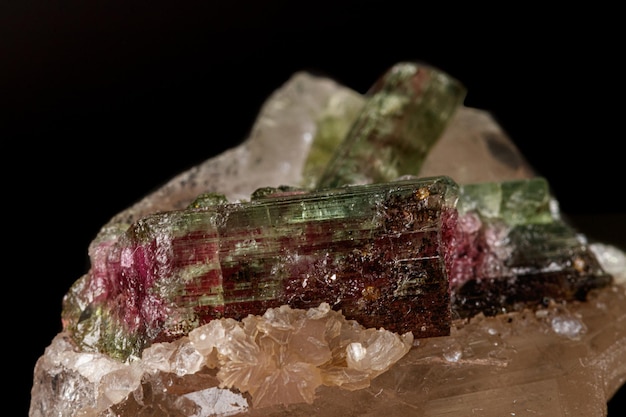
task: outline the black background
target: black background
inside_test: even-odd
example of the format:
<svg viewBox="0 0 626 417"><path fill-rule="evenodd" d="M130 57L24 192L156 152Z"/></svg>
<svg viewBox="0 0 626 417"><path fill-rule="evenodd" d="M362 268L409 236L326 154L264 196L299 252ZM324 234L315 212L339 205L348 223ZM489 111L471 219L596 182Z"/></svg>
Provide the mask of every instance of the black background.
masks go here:
<svg viewBox="0 0 626 417"><path fill-rule="evenodd" d="M60 300L72 282L88 269L87 244L109 218L178 173L244 140L263 101L296 71L305 70L330 77L363 93L389 66L406 59L433 64L463 82L469 91L464 104L490 111L536 169L549 180L563 210L590 238L625 246L626 210L623 205L622 118L623 76L621 32L614 22L619 12L605 9L491 8L442 4L440 8L389 2L227 2L160 2L4 0L0 7L0 130L3 147L5 243L5 295L11 298L5 318L5 361L18 351L19 370L14 372L21 409L27 411L34 363L60 328ZM617 416L621 392L609 407L609 416Z"/></svg>

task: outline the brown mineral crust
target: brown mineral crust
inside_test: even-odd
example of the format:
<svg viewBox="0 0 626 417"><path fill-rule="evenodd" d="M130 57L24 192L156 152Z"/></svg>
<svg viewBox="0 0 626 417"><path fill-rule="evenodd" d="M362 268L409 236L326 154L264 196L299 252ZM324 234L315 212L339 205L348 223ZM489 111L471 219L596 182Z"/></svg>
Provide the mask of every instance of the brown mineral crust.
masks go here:
<svg viewBox="0 0 626 417"><path fill-rule="evenodd" d="M574 300L585 301L588 293L595 288L599 288L609 285L612 280L610 275L603 273L585 275L581 274L573 275L567 269L550 272L522 274L514 277L473 279L454 289L453 294L452 309L456 317L471 317L479 313L491 315L514 311L524 308L537 308L553 300ZM597 265L597 259L589 252L581 252L575 259L588 265Z"/></svg>
<svg viewBox="0 0 626 417"><path fill-rule="evenodd" d="M375 378L368 388L354 391L341 390L334 387L319 387L314 403L256 409L233 415L239 417L304 417L319 415L331 417L394 416L429 417L462 416L497 417L505 416L542 417L605 417L607 410L607 402L626 380L626 292L623 286L615 285L591 293L588 301L554 304L536 311L527 310L490 317L479 315L469 320L457 320L450 336L417 340L414 347L387 372ZM581 325L579 330L568 333L556 324L561 320Z"/></svg>
<svg viewBox="0 0 626 417"><path fill-rule="evenodd" d="M401 333L418 330L421 337L448 334L444 324L449 322L449 309L437 307L448 305L449 298L443 261L433 263L433 259L442 258L448 245L442 242L441 226L448 227L454 221L453 210L441 210L437 202L429 209L426 200L391 194L379 208L383 218L381 227L372 229L362 227L364 219L360 217L323 221L305 225L305 231L294 229L278 238L281 254L279 263L269 257L258 259L230 256L229 262L222 262L221 270L224 277L224 298L238 301L224 305L224 316L240 319L251 313L259 314L266 309L284 304L303 309L317 306L321 300L329 302L333 308L369 327L383 327ZM234 244L252 236L263 247L267 242L245 227L241 230L229 223L224 226L223 235L241 234L238 239L225 239L221 250L224 255L235 252ZM270 299L249 299L263 292L259 279L253 279L245 293L236 290L238 284L250 281L250 277L266 277L272 281L280 280L284 275L284 282ZM421 296L410 299L410 294L417 289Z"/></svg>
<svg viewBox="0 0 626 417"><path fill-rule="evenodd" d="M488 223L469 239L467 234L459 233L457 241L457 250L451 283L453 317L466 318L479 313L491 315L515 311L525 308L536 308L553 300L566 301L584 301L591 290L609 285L613 282L613 277L604 270L585 239L580 239L572 228L560 220L556 219L548 223L518 225L496 239L497 233L491 233L491 243L487 244L485 236L493 226ZM470 268L472 277L465 281L454 276L466 273L455 269ZM497 260L498 256L492 252L510 246L506 259Z"/></svg>
<svg viewBox="0 0 626 417"><path fill-rule="evenodd" d="M626 379L626 303L624 286L613 285L607 288L592 290L584 303L574 298L557 304L553 302L534 310L525 310L489 317L479 314L470 319L455 320L451 335L418 340L413 349L390 370L374 379L370 387L355 391L342 390L335 387L319 387L314 403L253 409L236 416L409 416L523 416L602 417L606 415L606 403ZM486 181L533 176L532 171L502 131L486 112L462 107L429 155L420 174L451 176L460 183ZM112 219L112 224L129 222L158 210L169 210L185 207L200 191L213 190L231 192L233 196L249 195L257 186L272 184L275 180L296 182L301 164L289 157L293 170L286 174L275 167L282 166L266 157L264 169L245 170L246 161L267 144L248 140L242 148L228 152L186 172L137 204ZM199 408L179 394L205 388L201 373L173 378L172 374L157 374L152 382L144 381L145 396L133 394L119 404L101 413L97 417L124 416L199 416ZM35 370L31 416L47 416L52 408L47 404L59 402L65 410L73 410L72 402L90 402L100 388L62 362L56 363L46 354L40 359ZM309 102L304 123L307 129L300 129L291 113L283 120L274 120L265 112L252 136L275 125L288 124L285 133L295 129L297 133L286 137L306 137L315 130L310 116L324 104ZM367 287L362 296L366 299L375 299L380 292ZM308 76L301 74L292 81L298 90ZM293 97L289 97L277 108L292 109ZM334 90L336 86L320 88L316 85L307 92ZM274 141L279 147L296 141ZM307 153L298 148L293 155ZM430 156L435 162L429 168ZM215 380L207 384L213 388ZM154 384L152 390L145 384Z"/></svg>
<svg viewBox="0 0 626 417"><path fill-rule="evenodd" d="M311 235L316 236L335 233L340 227L356 230L346 239L332 242L306 252L304 256L313 256L309 261L290 264L284 293L286 297L280 302L299 308L312 308L322 300L329 302L334 309L339 310L347 317L356 320L366 327L380 327L400 333L411 331L418 337L440 336L448 333L444 324L450 322L450 310L438 306L449 305L449 292L447 286L446 260L450 236L446 231L453 228L456 220L456 210L438 208L438 203L427 204L427 195L411 198L392 194L384 202L382 226L383 233L373 240L358 234L358 227L344 224L326 224ZM290 248L300 247L290 242L281 247ZM334 257L333 253L346 253L346 257ZM421 188L416 194L428 192ZM367 235L378 232L367 231ZM330 241L322 238L321 242Z"/></svg>
<svg viewBox="0 0 626 417"><path fill-rule="evenodd" d="M450 301L448 274L452 235L447 231L455 229L458 185L445 176L348 187L300 194L283 194L242 203L231 203L153 214L134 223L113 243L105 241L103 249L91 253L109 252L93 260L100 262L68 292L63 305L64 329L72 334L83 349L105 353L124 360L156 341L171 341L216 318L227 317L240 320L251 314L262 314L266 309L287 305L303 309L315 307L324 302L365 326L401 333L414 332L416 338L449 335Z"/></svg>
<svg viewBox="0 0 626 417"><path fill-rule="evenodd" d="M478 315L470 319L455 320L450 336L416 339L411 349L390 368L370 381L368 386L353 390L323 385L317 388L312 402L251 408L243 396L233 391L243 403L241 411L222 413L206 409L200 414L199 406L189 395L210 395L206 390L218 389L214 370L201 369L195 373L176 376L168 371L145 374L140 388L106 410L84 415L91 417L160 417L205 415L247 417L307 417L313 415L352 417L370 416L435 417L460 416L499 417L503 416L544 417L606 417L608 401L626 380L626 288L620 284L591 291L587 301L552 303L544 308L491 316ZM57 339L37 364L33 389L35 396L30 416L47 416L46 410L70 410L74 400L82 407L97 407L93 381L76 382L89 375L84 358L68 340ZM109 365L124 366L108 360ZM63 391L50 392L59 386Z"/></svg>

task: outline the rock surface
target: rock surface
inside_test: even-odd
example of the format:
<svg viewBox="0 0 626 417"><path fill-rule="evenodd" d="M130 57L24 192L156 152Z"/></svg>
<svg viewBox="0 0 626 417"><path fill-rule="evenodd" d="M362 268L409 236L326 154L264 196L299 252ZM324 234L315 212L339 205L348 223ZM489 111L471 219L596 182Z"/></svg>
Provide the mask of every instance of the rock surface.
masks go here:
<svg viewBox="0 0 626 417"><path fill-rule="evenodd" d="M591 292L586 301L549 302L544 308L528 309L487 317L481 314L454 321L449 336L415 339L410 349L402 350L409 339L390 334L391 340L399 341L399 350L389 356L382 366L369 363L373 371L356 386L342 387L345 367L331 384L317 384L314 393L295 387L293 401L255 402L260 393L244 383L232 383L219 373L232 347L204 351L184 338L172 342L156 343L143 352L145 357L122 362L97 352L82 352L66 334L60 332L38 361L34 373L30 417L57 415L97 417L128 416L377 416L381 415L428 416L605 416L606 403L626 380L626 261L622 250L606 245L590 245L604 269L614 276L613 284ZM244 200L260 187L289 185L298 187L305 182L306 156L320 131L332 108L344 112L334 120L340 124L333 135L341 136L362 107L365 98L329 80L299 72L265 103L248 139L240 145L172 179L161 188L110 220L103 228L104 235L113 228L122 229L150 213L185 208L202 192L225 194L230 201ZM425 160L419 175L449 175L460 183L530 178L535 173L487 112L460 107ZM341 354L363 359L367 356L366 344L360 338ZM266 385L276 390L283 385Z"/></svg>

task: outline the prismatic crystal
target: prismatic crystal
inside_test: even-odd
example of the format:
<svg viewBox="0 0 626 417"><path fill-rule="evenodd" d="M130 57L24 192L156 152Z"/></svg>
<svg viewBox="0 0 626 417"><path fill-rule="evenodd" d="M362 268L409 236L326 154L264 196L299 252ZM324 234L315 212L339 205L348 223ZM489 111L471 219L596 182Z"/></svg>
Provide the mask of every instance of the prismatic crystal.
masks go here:
<svg viewBox="0 0 626 417"><path fill-rule="evenodd" d="M448 335L450 326L449 289L446 263L451 261L450 243L455 227L458 185L444 177L410 180L306 193L281 193L257 198L247 203L192 204L191 209L155 214L139 220L119 236L110 235L92 245L92 272L76 283L65 298L63 318L65 327L82 349L99 351L121 359L138 354L154 341L171 341L212 320L224 317L241 320L250 314L261 315L265 310L283 305L306 309L324 302L367 327L381 327L398 333L413 332L421 337Z"/></svg>
<svg viewBox="0 0 626 417"><path fill-rule="evenodd" d="M563 219L546 179L535 175L513 144L486 113L462 106L464 85L434 67L404 61L390 68L363 96L330 81L299 72L264 105L247 141L175 178L106 223L89 247L91 267L69 290L63 300L62 330L38 361L34 373L30 417L55 415L101 417L122 416L355 416L532 415L603 416L607 401L626 376L626 307L625 303L626 257L619 249L589 242Z"/></svg>

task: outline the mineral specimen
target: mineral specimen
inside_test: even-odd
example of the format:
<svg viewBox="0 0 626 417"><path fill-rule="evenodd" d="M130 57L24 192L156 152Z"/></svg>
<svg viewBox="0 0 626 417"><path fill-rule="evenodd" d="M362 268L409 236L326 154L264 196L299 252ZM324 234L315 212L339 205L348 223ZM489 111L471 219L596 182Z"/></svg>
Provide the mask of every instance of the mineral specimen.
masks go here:
<svg viewBox="0 0 626 417"><path fill-rule="evenodd" d="M262 408L278 404L312 403L319 386L340 387L344 390L357 390L368 386L371 379L381 374L411 349L413 340L411 333L400 335L381 329L366 328L353 321L349 321L322 302L319 307L306 310L295 310L286 305L269 309L261 316L250 315L239 321L232 319L217 319L192 330L188 336L178 338L170 343L157 343L143 350L140 357L125 365L107 355L96 353L85 354L75 351L73 342L64 334L59 335L48 350L46 360L38 365L48 367L52 380L39 380L40 388L33 400L30 416L69 415L101 415L109 409L116 415L145 416L157 409L166 416L179 415L186 410L193 415L228 415L251 408ZM79 386L64 386L63 398L73 398L75 402L58 401L53 375L58 371L70 380L79 380ZM74 368L75 372L67 374L65 368Z"/></svg>
<svg viewBox="0 0 626 417"><path fill-rule="evenodd" d="M219 369L217 375L222 387L235 388L242 392L249 392L253 400L253 406L258 408L278 404L313 403L318 386L340 386L345 389L354 390L369 387L369 381L385 371L394 363L407 353L412 346L413 338L411 332L400 335L381 329L365 328L355 322L346 321L340 313L333 311L327 303L321 303L319 307L306 310L293 310L287 305L268 309L262 317L249 315L240 322L233 319L214 320L207 324L191 331L189 337L191 345L207 358L207 366ZM233 340L238 345L238 349L233 349Z"/></svg>
<svg viewBox="0 0 626 417"><path fill-rule="evenodd" d="M583 236L562 220L556 201L551 196L548 183L544 178L536 177L525 180L516 180L499 183L467 184L461 187L458 209L459 213L453 253L453 265L449 275L453 301L452 307L457 317L470 317L479 313L491 315L539 305L554 300L584 300L591 289L609 285L613 279L602 267Z"/></svg>
<svg viewBox="0 0 626 417"><path fill-rule="evenodd" d="M369 91L369 97L346 137L341 141L317 183L317 188L330 188L351 184L363 184L390 181L406 174L418 173L426 155L443 131L465 96L465 89L463 85L448 75L434 68L404 61L390 68Z"/></svg>
<svg viewBox="0 0 626 417"><path fill-rule="evenodd" d="M212 320L223 317L242 319L249 314L262 314L266 309L287 304L297 308L317 307L323 301L367 327L380 327L402 333L412 330L422 337L448 335L450 326L449 289L445 263L450 261L450 245L456 217L457 184L444 177L410 180L308 193L284 193L243 203L199 205L196 201L191 209L155 214L140 220L119 236L111 234L92 245L92 270L74 285L65 298L63 313L64 326L82 349L99 351L122 359L137 355L154 341L171 341Z"/></svg>
<svg viewBox="0 0 626 417"><path fill-rule="evenodd" d="M402 62L387 74L414 74L363 97L327 80L299 73L264 106L248 141L178 177L106 223L88 250L93 266L70 290L64 301L64 328L36 364L29 416L248 416L479 415L604 416L607 402L626 377L626 255L616 248L590 243L563 221L545 179L536 177L514 146L484 112L457 106L464 90L454 80L432 68ZM406 139L417 141L416 155L398 153ZM348 170L331 168L323 177L321 166L337 164L349 159ZM350 153L342 138L358 141L359 152ZM388 140L391 154L380 152L382 140ZM227 181L226 166L238 167ZM434 130L423 123L434 114Z"/></svg>

